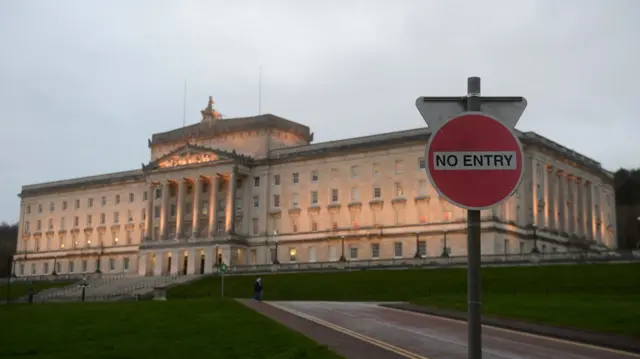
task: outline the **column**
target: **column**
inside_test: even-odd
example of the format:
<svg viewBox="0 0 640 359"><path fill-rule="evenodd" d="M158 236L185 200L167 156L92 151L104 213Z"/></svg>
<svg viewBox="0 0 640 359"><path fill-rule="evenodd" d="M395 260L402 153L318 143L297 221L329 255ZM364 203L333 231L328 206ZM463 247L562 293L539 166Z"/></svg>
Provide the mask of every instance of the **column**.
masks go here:
<svg viewBox="0 0 640 359"><path fill-rule="evenodd" d="M144 276L146 275L147 267L147 254L145 253L141 253L138 260L138 275L140 276Z"/></svg>
<svg viewBox="0 0 640 359"><path fill-rule="evenodd" d="M184 203L186 195L186 189L187 183L186 179L182 179L177 182L178 188L178 192L176 206L176 239L182 238L183 234L183 227L184 207L185 207Z"/></svg>
<svg viewBox="0 0 640 359"><path fill-rule="evenodd" d="M554 189L555 187L553 169L553 167L549 166L546 169L546 184L545 188L546 198L547 221L546 226L551 229L556 229L555 213L556 209L556 197Z"/></svg>
<svg viewBox="0 0 640 359"><path fill-rule="evenodd" d="M197 258L197 253L195 248L190 248L188 251L188 259L187 270L187 274L195 274L196 263L198 262L199 264L199 258Z"/></svg>
<svg viewBox="0 0 640 359"><path fill-rule="evenodd" d="M193 181L195 182L194 186L193 205L193 219L192 238L196 238L200 236L199 226L200 212L201 207L200 204L201 200L202 184L202 177L198 177Z"/></svg>
<svg viewBox="0 0 640 359"><path fill-rule="evenodd" d="M162 186L161 210L161 217L160 232L161 240L167 240L168 229L167 225L168 221L169 211L168 204L170 183L167 180Z"/></svg>
<svg viewBox="0 0 640 359"><path fill-rule="evenodd" d="M170 274L173 275L178 274L179 269L180 265L180 252L179 250L175 250L171 252L171 263Z"/></svg>
<svg viewBox="0 0 640 359"><path fill-rule="evenodd" d="M575 213L574 209L575 205L574 184L574 176L570 174L566 175L567 200L566 217L567 229L567 233L571 234L575 233Z"/></svg>
<svg viewBox="0 0 640 359"><path fill-rule="evenodd" d="M584 210L583 211L584 205L584 193L583 189L584 187L583 182L581 178L576 178L576 212L577 224L576 233L580 236L585 235L584 225L585 221Z"/></svg>
<svg viewBox="0 0 640 359"><path fill-rule="evenodd" d="M215 257L214 259L215 254L214 247L204 248L205 254L205 263L204 274L208 274L213 272L213 266L215 262Z"/></svg>
<svg viewBox="0 0 640 359"><path fill-rule="evenodd" d="M161 276L162 274L162 269L164 253L161 251L154 253L155 257L155 264L153 269L154 271L154 276Z"/></svg>
<svg viewBox="0 0 640 359"><path fill-rule="evenodd" d="M217 200L218 184L218 175L214 174L210 180L209 212L208 235L208 238L212 238L215 237L216 233ZM206 258L208 261L208 254Z"/></svg>
<svg viewBox="0 0 640 359"><path fill-rule="evenodd" d="M591 185L591 181L585 181L584 187L585 197L585 201L586 203L584 207L585 217L585 235L590 239L594 239L593 232L593 201Z"/></svg>
<svg viewBox="0 0 640 359"><path fill-rule="evenodd" d="M565 219L566 207L566 193L564 189L564 185L565 181L562 171L558 170L556 174L556 187L558 196L557 207L557 227L560 232L565 232L566 230Z"/></svg>
<svg viewBox="0 0 640 359"><path fill-rule="evenodd" d="M153 233L153 224L154 212L153 214L154 204L153 206L155 195L155 184L151 183L148 190L147 195L147 206L146 213L145 226L146 230L145 239L148 240L152 239Z"/></svg>
<svg viewBox="0 0 640 359"><path fill-rule="evenodd" d="M227 189L226 227L226 232L229 234L233 234L235 231L235 222L236 184L237 179L236 168L233 168L229 176L229 181Z"/></svg>

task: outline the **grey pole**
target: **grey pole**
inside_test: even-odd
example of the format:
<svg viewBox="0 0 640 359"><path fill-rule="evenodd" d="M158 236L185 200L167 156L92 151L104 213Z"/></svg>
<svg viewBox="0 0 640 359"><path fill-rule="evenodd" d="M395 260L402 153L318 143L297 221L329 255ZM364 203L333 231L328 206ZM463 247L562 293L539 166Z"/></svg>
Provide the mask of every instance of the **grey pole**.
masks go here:
<svg viewBox="0 0 640 359"><path fill-rule="evenodd" d="M468 359L482 359L482 353L481 300L481 280L480 276L481 264L481 231L480 222L481 218L479 210L467 210L467 225L468 223L467 238L468 268L468 332ZM481 106L480 94L481 92L481 79L478 77L468 77L468 91L466 107L467 111L481 111Z"/></svg>

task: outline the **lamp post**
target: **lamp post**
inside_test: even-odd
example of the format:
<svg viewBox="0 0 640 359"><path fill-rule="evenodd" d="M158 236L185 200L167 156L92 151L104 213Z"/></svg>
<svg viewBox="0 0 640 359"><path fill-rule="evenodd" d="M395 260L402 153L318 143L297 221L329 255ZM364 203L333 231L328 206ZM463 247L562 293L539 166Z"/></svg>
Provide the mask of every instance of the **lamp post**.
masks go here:
<svg viewBox="0 0 640 359"><path fill-rule="evenodd" d="M531 252L532 254L536 254L540 253L540 252L537 245L537 227L536 223L531 225L533 233L533 238L534 242L533 244L533 248Z"/></svg>
<svg viewBox="0 0 640 359"><path fill-rule="evenodd" d="M102 273L101 268L101 258L104 250L104 246L102 241L101 241L99 246L99 250L96 264L96 268L95 272L96 274L100 274Z"/></svg>
<svg viewBox="0 0 640 359"><path fill-rule="evenodd" d="M444 239L444 243L443 250L441 256L442 257L449 257L449 253L447 243L447 229L443 230Z"/></svg>
<svg viewBox="0 0 640 359"><path fill-rule="evenodd" d="M420 252L419 244L419 240L420 232L417 232L415 233L416 237L416 251L414 257L415 259L419 259L423 257L422 256Z"/></svg>
<svg viewBox="0 0 640 359"><path fill-rule="evenodd" d="M52 272L52 276L57 276L57 256L55 257L54 258Z"/></svg>
<svg viewBox="0 0 640 359"><path fill-rule="evenodd" d="M341 253L340 262L346 262L346 258L344 254L344 244L345 236L341 236Z"/></svg>
<svg viewBox="0 0 640 359"><path fill-rule="evenodd" d="M639 237L640 235L640 216L638 217L637 218L637 226ZM640 248L640 237L636 242L636 248Z"/></svg>
<svg viewBox="0 0 640 359"><path fill-rule="evenodd" d="M278 238L274 239L275 245L275 258L273 262L273 264L279 265L278 254ZM279 232L277 231L279 230L274 230L274 236L277 236Z"/></svg>

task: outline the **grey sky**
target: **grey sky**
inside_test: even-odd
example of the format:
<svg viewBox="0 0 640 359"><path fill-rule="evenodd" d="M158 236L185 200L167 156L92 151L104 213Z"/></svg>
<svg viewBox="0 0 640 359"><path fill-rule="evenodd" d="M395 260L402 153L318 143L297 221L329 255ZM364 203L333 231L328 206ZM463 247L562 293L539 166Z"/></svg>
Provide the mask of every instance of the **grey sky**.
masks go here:
<svg viewBox="0 0 640 359"><path fill-rule="evenodd" d="M21 185L136 168L149 159L147 140L151 134L182 126L184 78L188 79L187 123L197 122L210 94L215 97L217 109L228 117L257 114L258 67L263 66L263 110L310 126L316 135L316 142L426 126L413 104L418 95L463 95L467 76L482 76L485 95L523 95L530 103L518 127L523 130L533 130L597 160L609 169L640 166L640 122L633 106L638 100L640 33L640 0L606 0L494 1L418 0L228 1L57 1L0 0L0 137L0 167L4 176L0 190L0 220L17 220Z"/></svg>

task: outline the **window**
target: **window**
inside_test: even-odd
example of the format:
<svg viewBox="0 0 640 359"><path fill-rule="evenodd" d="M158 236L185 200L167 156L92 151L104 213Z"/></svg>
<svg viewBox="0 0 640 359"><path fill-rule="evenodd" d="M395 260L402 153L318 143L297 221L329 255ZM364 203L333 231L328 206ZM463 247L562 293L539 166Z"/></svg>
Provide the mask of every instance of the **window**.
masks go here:
<svg viewBox="0 0 640 359"><path fill-rule="evenodd" d="M25 271L25 267L24 264L20 264L19 269L20 275L23 276Z"/></svg>
<svg viewBox="0 0 640 359"><path fill-rule="evenodd" d="M170 207L170 217L172 218L176 217L177 209L176 205L175 204L171 204ZM224 206L220 206L221 208Z"/></svg>
<svg viewBox="0 0 640 359"><path fill-rule="evenodd" d="M119 224L119 212L114 212L113 217L113 223L117 224L118 222Z"/></svg>
<svg viewBox="0 0 640 359"><path fill-rule="evenodd" d="M120 196L121 195L117 194L115 196L115 204L119 204L120 202Z"/></svg>
<svg viewBox="0 0 640 359"><path fill-rule="evenodd" d="M403 253L403 251L402 242L395 242L394 245L394 256L397 257L402 257Z"/></svg>
<svg viewBox="0 0 640 359"><path fill-rule="evenodd" d="M330 178L333 182L334 181L339 179L339 170L336 168L331 168L330 173Z"/></svg>
<svg viewBox="0 0 640 359"><path fill-rule="evenodd" d="M317 183L318 181L318 172L317 170L313 170L311 173L311 182L313 183Z"/></svg>
<svg viewBox="0 0 640 359"><path fill-rule="evenodd" d="M92 224L92 215L87 215L86 218L86 223L87 227L90 227Z"/></svg>
<svg viewBox="0 0 640 359"><path fill-rule="evenodd" d="M24 232L25 234L29 234L30 232L30 223L29 221L25 221Z"/></svg>
<svg viewBox="0 0 640 359"><path fill-rule="evenodd" d="M73 261L69 261L68 264L68 271L69 273L73 273L74 271L74 263Z"/></svg>
<svg viewBox="0 0 640 359"><path fill-rule="evenodd" d="M102 196L101 199L101 206L104 206L102 207L106 206L107 202L107 198L106 196Z"/></svg>
<svg viewBox="0 0 640 359"><path fill-rule="evenodd" d="M404 196L404 194L403 187L401 182L395 182L394 187L395 192L395 196L399 197L400 196Z"/></svg>
<svg viewBox="0 0 640 359"><path fill-rule="evenodd" d="M380 199L381 197L381 188L379 187L374 187L373 192L373 198L376 199Z"/></svg>
<svg viewBox="0 0 640 359"><path fill-rule="evenodd" d="M79 226L79 216L75 216L74 219L74 228L80 227Z"/></svg>
<svg viewBox="0 0 640 359"><path fill-rule="evenodd" d="M425 157L419 157L418 160L419 169L426 169L426 161Z"/></svg>
<svg viewBox="0 0 640 359"><path fill-rule="evenodd" d="M418 242L418 251L421 256L426 256L427 253L426 242L427 241L421 240L419 241Z"/></svg>
<svg viewBox="0 0 640 359"><path fill-rule="evenodd" d="M332 189L331 192L331 201L332 203L336 203L339 202L339 193L338 189Z"/></svg>
<svg viewBox="0 0 640 359"><path fill-rule="evenodd" d="M148 193L149 192L145 191L143 193L143 201L147 201L148 199Z"/></svg>
<svg viewBox="0 0 640 359"><path fill-rule="evenodd" d="M92 208L94 203L94 199L93 198L89 198L87 202L87 206L90 208Z"/></svg>
<svg viewBox="0 0 640 359"><path fill-rule="evenodd" d="M404 172L404 162L401 160L396 160L394 164L395 173L398 174L400 174Z"/></svg>
<svg viewBox="0 0 640 359"><path fill-rule="evenodd" d="M309 247L308 250L308 262L315 262L316 260L316 248L314 247Z"/></svg>
<svg viewBox="0 0 640 359"><path fill-rule="evenodd" d="M133 193L129 193L129 201L130 203L134 202L135 198L135 194Z"/></svg>
<svg viewBox="0 0 640 359"><path fill-rule="evenodd" d="M351 190L351 201L354 202L358 202L359 200L359 188L357 187L353 187Z"/></svg>
<svg viewBox="0 0 640 359"><path fill-rule="evenodd" d="M359 167L356 165L352 165L350 169L350 177L353 178L358 178L359 176Z"/></svg>
<svg viewBox="0 0 640 359"><path fill-rule="evenodd" d="M31 265L31 274L34 275L37 273L36 269L36 265L37 264L33 263Z"/></svg>
<svg viewBox="0 0 640 359"><path fill-rule="evenodd" d="M275 208L279 208L280 206L280 195L273 195L273 205Z"/></svg>
<svg viewBox="0 0 640 359"><path fill-rule="evenodd" d="M275 174L274 177L274 185L279 186L280 184L280 176L279 174Z"/></svg>
<svg viewBox="0 0 640 359"><path fill-rule="evenodd" d="M350 259L355 260L358 258L358 248L356 247L350 247Z"/></svg>
<svg viewBox="0 0 640 359"><path fill-rule="evenodd" d="M39 231L41 230L41 220L37 220L37 223L36 230Z"/></svg>
<svg viewBox="0 0 640 359"><path fill-rule="evenodd" d="M49 219L48 222L48 229L51 230L53 229L53 219Z"/></svg>
<svg viewBox="0 0 640 359"><path fill-rule="evenodd" d="M209 201L202 201L201 204L201 208L200 213L203 215L208 215L209 211Z"/></svg>
<svg viewBox="0 0 640 359"><path fill-rule="evenodd" d="M292 207L297 208L299 205L299 194L297 193L292 193L292 198L291 203Z"/></svg>
<svg viewBox="0 0 640 359"><path fill-rule="evenodd" d="M82 260L81 265L81 269L83 273L86 273L88 270L88 261L86 260Z"/></svg>
<svg viewBox="0 0 640 359"><path fill-rule="evenodd" d="M43 209L42 208L42 204L38 204L38 212L39 214L42 213Z"/></svg>
<svg viewBox="0 0 640 359"><path fill-rule="evenodd" d="M254 187L260 187L260 177L254 177Z"/></svg>
<svg viewBox="0 0 640 359"><path fill-rule="evenodd" d="M143 208L141 211L141 221L145 221L146 219L146 209Z"/></svg>
<svg viewBox="0 0 640 359"><path fill-rule="evenodd" d="M373 176L377 176L380 175L380 164L375 162L374 162L372 166L372 172Z"/></svg>
<svg viewBox="0 0 640 359"><path fill-rule="evenodd" d="M47 275L49 272L49 263L43 263L43 274Z"/></svg>
<svg viewBox="0 0 640 359"><path fill-rule="evenodd" d="M289 261L291 262L295 262L297 259L297 252L295 247L291 247L293 248L289 248Z"/></svg>
<svg viewBox="0 0 640 359"><path fill-rule="evenodd" d="M100 216L100 225L105 225L106 221L106 215L103 213L101 213Z"/></svg>
<svg viewBox="0 0 640 359"><path fill-rule="evenodd" d="M259 219L257 218L253 218L252 221L252 234L257 235L259 232Z"/></svg>
<svg viewBox="0 0 640 359"><path fill-rule="evenodd" d="M155 199L157 199L161 198L162 192L160 188L156 188L155 191ZM106 203L106 199L104 196L103 198L105 201Z"/></svg>
<svg viewBox="0 0 640 359"><path fill-rule="evenodd" d="M295 184L299 183L299 174L300 173L296 172L292 174L292 183Z"/></svg>
<svg viewBox="0 0 640 359"><path fill-rule="evenodd" d="M380 254L380 245L377 243L372 243L371 246L372 258L374 259L378 259Z"/></svg>
<svg viewBox="0 0 640 359"><path fill-rule="evenodd" d="M77 199L75 201L75 209L80 209L80 201L81 200Z"/></svg>
<svg viewBox="0 0 640 359"><path fill-rule="evenodd" d="M123 267L124 271L128 271L129 270L130 262L130 258L126 257L123 260Z"/></svg>
<svg viewBox="0 0 640 359"><path fill-rule="evenodd" d="M127 213L128 222L130 223L133 222L133 217L132 210L128 210Z"/></svg>
<svg viewBox="0 0 640 359"><path fill-rule="evenodd" d="M313 205L317 205L318 203L318 192L316 191L311 191L311 204Z"/></svg>
<svg viewBox="0 0 640 359"><path fill-rule="evenodd" d="M55 211L55 203L53 202L51 202L49 207L49 211L51 212Z"/></svg>
<svg viewBox="0 0 640 359"><path fill-rule="evenodd" d="M65 209L66 211L68 206L67 202L68 201L63 201L62 204L62 208L63 212Z"/></svg>
<svg viewBox="0 0 640 359"><path fill-rule="evenodd" d="M115 259L113 258L109 258L108 265L109 265L109 269L110 271L114 271L115 269Z"/></svg>
<svg viewBox="0 0 640 359"><path fill-rule="evenodd" d="M311 231L315 231L314 232L318 230L318 225L316 221L312 221L311 224Z"/></svg>
<svg viewBox="0 0 640 359"><path fill-rule="evenodd" d="M60 224L60 229L64 230L65 228L65 217L61 217Z"/></svg>
<svg viewBox="0 0 640 359"><path fill-rule="evenodd" d="M427 180L420 180L418 184L418 191L420 195L426 195L427 193Z"/></svg>
<svg viewBox="0 0 640 359"><path fill-rule="evenodd" d="M58 273L62 272L62 263L60 262L56 262L56 264L54 270Z"/></svg>
<svg viewBox="0 0 640 359"><path fill-rule="evenodd" d="M259 196L253 196L253 204L254 208L259 208Z"/></svg>
<svg viewBox="0 0 640 359"><path fill-rule="evenodd" d="M31 214L31 205L27 205L26 208L26 213L27 215Z"/></svg>
<svg viewBox="0 0 640 359"><path fill-rule="evenodd" d="M160 205L156 205L154 211L154 215L156 219L160 218L161 214L161 207Z"/></svg>

